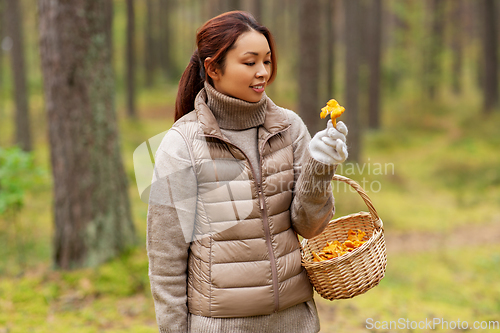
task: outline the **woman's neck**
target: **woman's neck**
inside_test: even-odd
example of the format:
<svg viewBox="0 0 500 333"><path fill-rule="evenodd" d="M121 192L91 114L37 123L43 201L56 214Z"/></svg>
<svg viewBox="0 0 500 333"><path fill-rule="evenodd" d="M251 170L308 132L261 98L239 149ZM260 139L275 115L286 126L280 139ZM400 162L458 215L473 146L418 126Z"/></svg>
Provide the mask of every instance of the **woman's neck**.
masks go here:
<svg viewBox="0 0 500 333"><path fill-rule="evenodd" d="M214 115L220 128L234 130L242 130L258 126L264 123L267 104L267 97L265 92L259 102L253 103L228 96L219 92L211 85L206 80L204 84L207 97L207 104Z"/></svg>

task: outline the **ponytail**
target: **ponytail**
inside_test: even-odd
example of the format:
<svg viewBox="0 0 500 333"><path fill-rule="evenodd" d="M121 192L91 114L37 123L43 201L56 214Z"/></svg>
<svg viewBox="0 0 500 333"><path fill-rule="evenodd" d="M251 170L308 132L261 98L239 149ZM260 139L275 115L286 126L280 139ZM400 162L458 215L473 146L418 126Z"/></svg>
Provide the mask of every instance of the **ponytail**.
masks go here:
<svg viewBox="0 0 500 333"><path fill-rule="evenodd" d="M198 49L196 49L193 54L188 65L185 70L180 80L178 90L175 107L175 116L174 120L176 121L180 118L194 109L194 101L197 94L204 87L205 73L204 67L199 56Z"/></svg>

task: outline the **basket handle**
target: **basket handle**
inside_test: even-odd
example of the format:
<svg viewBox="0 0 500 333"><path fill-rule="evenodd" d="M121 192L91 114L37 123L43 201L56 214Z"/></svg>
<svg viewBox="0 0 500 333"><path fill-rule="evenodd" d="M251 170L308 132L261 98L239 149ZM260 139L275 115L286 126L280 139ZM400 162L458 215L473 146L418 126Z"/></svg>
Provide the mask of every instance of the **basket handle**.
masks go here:
<svg viewBox="0 0 500 333"><path fill-rule="evenodd" d="M355 189L364 201L374 219L374 225L377 230L380 230L383 226L382 222L379 217L377 212L371 200L368 196L365 191L358 183L351 179L341 175L335 174L331 180L340 181L346 183Z"/></svg>

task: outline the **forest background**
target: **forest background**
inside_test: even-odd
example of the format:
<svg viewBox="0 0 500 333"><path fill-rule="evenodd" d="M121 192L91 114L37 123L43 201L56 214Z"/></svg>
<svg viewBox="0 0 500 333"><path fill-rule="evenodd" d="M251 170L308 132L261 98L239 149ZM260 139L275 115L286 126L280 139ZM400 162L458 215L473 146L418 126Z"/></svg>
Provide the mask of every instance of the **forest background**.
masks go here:
<svg viewBox="0 0 500 333"><path fill-rule="evenodd" d="M398 331L428 331L428 328L407 327L438 318L440 331L454 331L482 324L483 331L498 329L500 318L500 160L498 58L500 3L496 0L206 0L114 0L72 1L66 5L83 10L83 16L102 18L105 39L94 38L87 45L99 45L88 75L74 78L86 90L97 92L98 102L81 99L76 103L64 89L74 81L56 83L59 73L52 57L58 46L49 39L64 33L74 45L93 34L81 34L82 22L67 17L66 30L50 19L49 0L0 0L0 332L157 332L147 272L148 265L145 247L147 204L141 201L134 174L133 153L144 141L169 129L173 122L173 109L178 81L193 52L196 29L210 17L231 9L249 10L276 35L279 62L278 77L266 92L278 104L296 111L305 120L312 134L327 124L319 118L319 109L332 97L348 110L341 118L350 130L348 141L351 157L338 172L359 182L367 191L384 223L388 254L387 275L375 289L349 300L329 302L316 295L323 332L395 331L383 325L401 318L408 324ZM98 147L93 155L64 154L80 148L78 123L86 125L90 135L117 145L112 158L102 158L108 151ZM359 196L346 187L333 185L337 209L336 217L367 209ZM97 181L92 180L99 197L87 196L80 180L91 179L97 173ZM77 60L78 53L59 49L61 59ZM68 232L80 223L93 233ZM80 213L75 207L90 207L91 214ZM122 187L121 196L105 195ZM105 117L108 128L96 120ZM95 118L85 118L87 109ZM69 162L74 168L60 168ZM107 196L117 199L109 204ZM100 164L112 159L112 165Z"/></svg>

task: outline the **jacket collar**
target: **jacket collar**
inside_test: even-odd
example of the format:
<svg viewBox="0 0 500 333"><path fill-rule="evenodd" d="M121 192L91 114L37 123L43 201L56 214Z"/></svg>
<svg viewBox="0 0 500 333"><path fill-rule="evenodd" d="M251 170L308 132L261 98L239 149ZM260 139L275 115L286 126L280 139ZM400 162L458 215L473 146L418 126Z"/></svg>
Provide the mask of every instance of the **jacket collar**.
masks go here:
<svg viewBox="0 0 500 333"><path fill-rule="evenodd" d="M207 105L207 97L205 88L202 88L195 99L195 110L202 134L218 137L221 139L228 140L221 131L216 119L212 112ZM270 136L285 129L290 126L290 122L282 109L275 105L270 98L267 97L267 103L265 120L262 126L263 130L259 130L259 139Z"/></svg>

